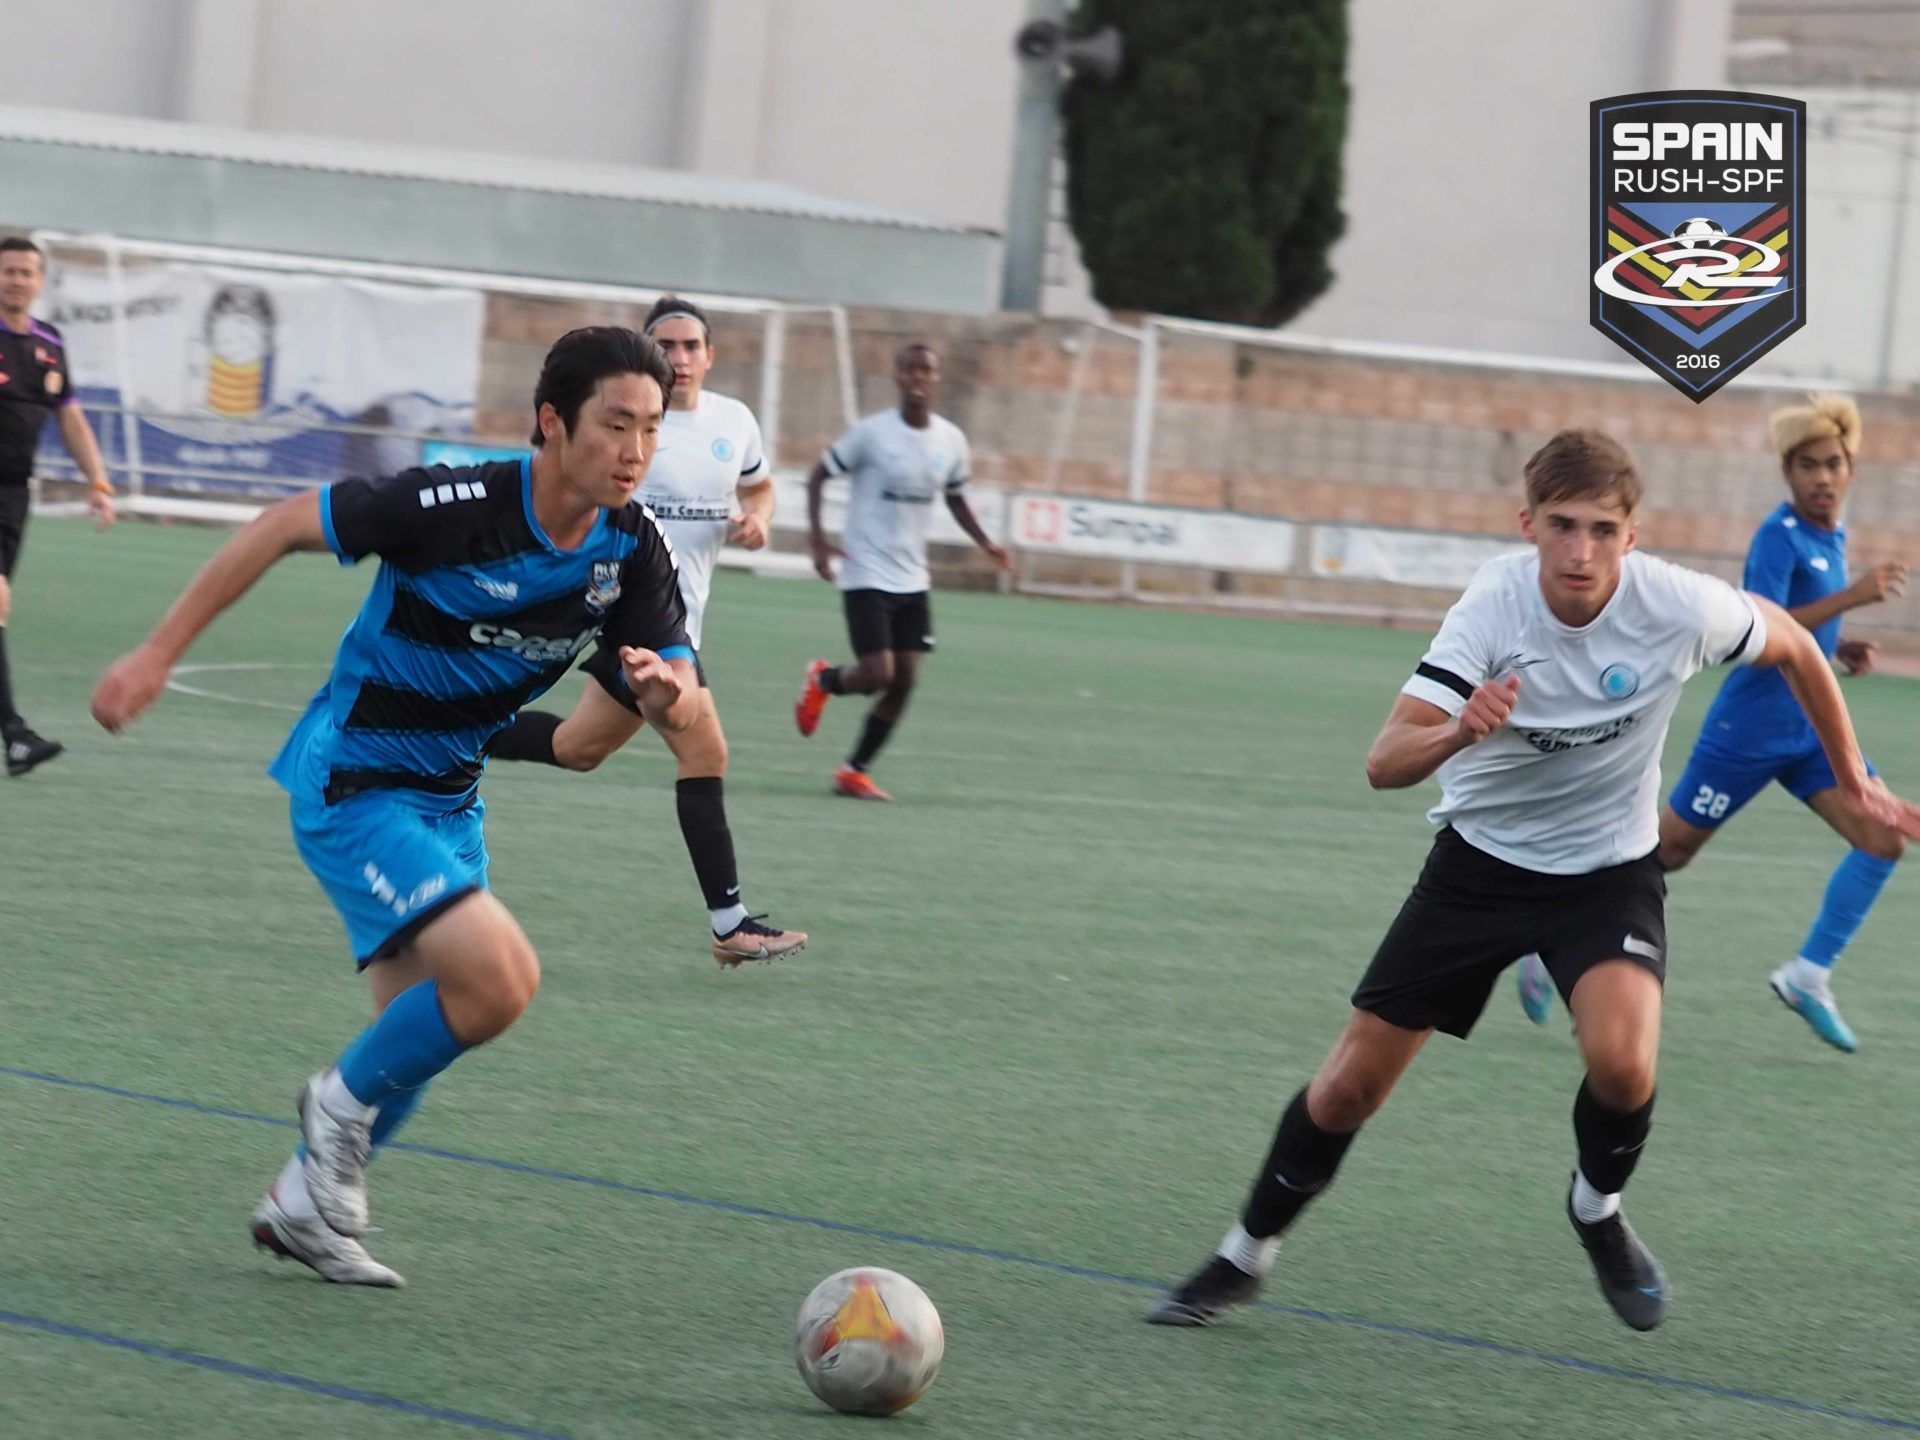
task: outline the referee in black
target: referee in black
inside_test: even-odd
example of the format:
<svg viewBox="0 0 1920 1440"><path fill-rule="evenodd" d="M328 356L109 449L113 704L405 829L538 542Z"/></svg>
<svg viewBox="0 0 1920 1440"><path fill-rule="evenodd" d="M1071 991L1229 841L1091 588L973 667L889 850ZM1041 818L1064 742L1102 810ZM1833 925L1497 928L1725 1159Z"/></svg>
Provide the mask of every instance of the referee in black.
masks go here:
<svg viewBox="0 0 1920 1440"><path fill-rule="evenodd" d="M0 741L4 746L7 776L16 779L61 753L63 746L34 733L14 705L6 641L11 605L11 576L20 556L30 504L30 483L36 450L48 413L55 414L66 449L88 483L88 509L103 529L115 519L113 495L93 432L73 394L64 343L57 329L30 316L45 280L45 258L38 246L23 237L0 238Z"/></svg>

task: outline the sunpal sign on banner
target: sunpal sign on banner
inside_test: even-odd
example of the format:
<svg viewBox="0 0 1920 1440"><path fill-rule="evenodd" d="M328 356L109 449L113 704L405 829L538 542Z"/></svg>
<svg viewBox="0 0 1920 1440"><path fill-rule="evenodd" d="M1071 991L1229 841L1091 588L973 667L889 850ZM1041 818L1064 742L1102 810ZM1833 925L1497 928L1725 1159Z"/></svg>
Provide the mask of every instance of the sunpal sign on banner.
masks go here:
<svg viewBox="0 0 1920 1440"><path fill-rule="evenodd" d="M1692 400L1702 401L1806 324L1805 219L1805 102L1782 97L1721 91L1668 91L1619 96L1593 102L1591 111L1592 221L1589 263L1591 323Z"/></svg>
<svg viewBox="0 0 1920 1440"><path fill-rule="evenodd" d="M323 426L460 434L470 431L477 392L484 296L470 289L434 289L183 264L127 270L117 286L102 269L62 263L50 278L41 312L65 333L77 391L84 402L136 411L141 465L179 488L244 488L395 470L419 462L418 442L342 433ZM125 462L123 427L112 416L100 429L117 465Z"/></svg>
<svg viewBox="0 0 1920 1440"><path fill-rule="evenodd" d="M1280 574L1291 568L1297 532L1290 522L1223 511L1192 510L1053 495L1023 494L1015 496L1011 540L1016 548L1035 552L1135 561L1144 563Z"/></svg>

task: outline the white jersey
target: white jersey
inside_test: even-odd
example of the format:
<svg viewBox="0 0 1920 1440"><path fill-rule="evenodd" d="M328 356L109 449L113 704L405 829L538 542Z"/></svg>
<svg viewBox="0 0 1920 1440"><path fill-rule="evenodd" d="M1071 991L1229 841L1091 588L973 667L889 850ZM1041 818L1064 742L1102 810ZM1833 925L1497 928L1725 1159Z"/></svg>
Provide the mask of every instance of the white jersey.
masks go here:
<svg viewBox="0 0 1920 1440"><path fill-rule="evenodd" d="M771 478L763 456L761 434L753 413L739 400L704 390L691 410L667 409L653 459L638 495L658 519L677 556L680 592L687 614L687 632L697 652L714 565L726 537L728 516L738 512L737 487Z"/></svg>
<svg viewBox="0 0 1920 1440"><path fill-rule="evenodd" d="M911 427L896 410L869 415L851 426L822 458L828 475L851 477L851 494L840 540L844 558L837 581L842 590L874 589L903 595L930 589L926 557L932 506L943 496L959 492L970 476L970 452L963 431L940 415L931 415L925 428Z"/></svg>
<svg viewBox="0 0 1920 1440"><path fill-rule="evenodd" d="M1420 666L1402 691L1457 716L1477 686L1513 673L1520 681L1517 703L1504 729L1447 760L1438 771L1443 797L1428 819L1453 828L1474 847L1527 870L1550 874L1583 874L1645 856L1657 847L1661 750L1683 683L1705 666L1750 661L1766 644L1766 624L1747 595L1716 578L1631 551L1624 558L1619 587L1598 616L1584 627L1568 626L1550 612L1540 589L1538 554L1532 551L1489 560L1447 615Z"/></svg>

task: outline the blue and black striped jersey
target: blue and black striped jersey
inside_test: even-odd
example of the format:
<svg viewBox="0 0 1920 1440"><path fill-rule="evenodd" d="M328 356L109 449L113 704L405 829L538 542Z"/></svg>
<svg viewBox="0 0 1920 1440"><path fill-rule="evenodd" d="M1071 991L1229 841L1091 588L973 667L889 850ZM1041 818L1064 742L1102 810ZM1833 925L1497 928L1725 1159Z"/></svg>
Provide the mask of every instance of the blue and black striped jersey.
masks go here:
<svg viewBox="0 0 1920 1440"><path fill-rule="evenodd" d="M587 667L610 693L632 708L616 659L617 647L628 644L691 660L673 550L649 510L637 503L599 514L581 546L563 551L544 533L533 511L530 462L521 460L457 469L434 467L336 483L321 494L320 513L328 545L346 565L375 554L382 561L372 589L340 645L333 669L271 768L275 778L296 796L332 802L363 790L402 787L465 802L480 778L487 744L522 708L557 682L577 657L599 642L601 650Z"/></svg>

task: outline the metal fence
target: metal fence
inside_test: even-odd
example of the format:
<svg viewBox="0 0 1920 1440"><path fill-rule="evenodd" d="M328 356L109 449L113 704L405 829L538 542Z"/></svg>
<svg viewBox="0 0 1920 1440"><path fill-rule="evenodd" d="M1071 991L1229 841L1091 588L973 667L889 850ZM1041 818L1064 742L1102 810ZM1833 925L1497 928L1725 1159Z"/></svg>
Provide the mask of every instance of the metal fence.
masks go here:
<svg viewBox="0 0 1920 1440"><path fill-rule="evenodd" d="M892 358L908 340L930 340L941 352L945 377L941 408L969 433L977 485L1002 494L1034 493L1292 521L1298 526L1297 560L1283 571L1262 574L1027 550L1017 584L1034 591L1403 618L1429 616L1450 598L1445 584L1373 583L1325 565L1326 537L1351 526L1428 535L1436 553L1473 554L1471 539L1514 538L1523 459L1562 424L1601 424L1629 438L1649 478L1648 548L1735 577L1751 529L1782 496L1778 467L1765 445L1765 410L1822 383L1816 379L1736 382L1706 407L1687 406L1635 365L1594 365L1307 340L1274 333L1151 318L1137 324L950 317L779 304L750 297L706 297L719 359L708 384L754 407L778 470L795 477L858 415L893 405ZM349 473L382 473L446 456L448 444L524 444L534 373L550 337L578 323L637 323L653 292L166 246L50 238L56 263L157 264L183 258L479 288L487 295L478 398L471 434L279 417L243 419L89 406L112 469L147 509L231 519L231 508ZM1920 399L1868 396L1870 430L1848 516L1857 556L1920 560ZM1920 594L1849 619L1920 646ZM974 558L945 551L950 577L986 578ZM165 432L169 461L159 464L141 436ZM65 456L50 447L42 475L58 479Z"/></svg>

